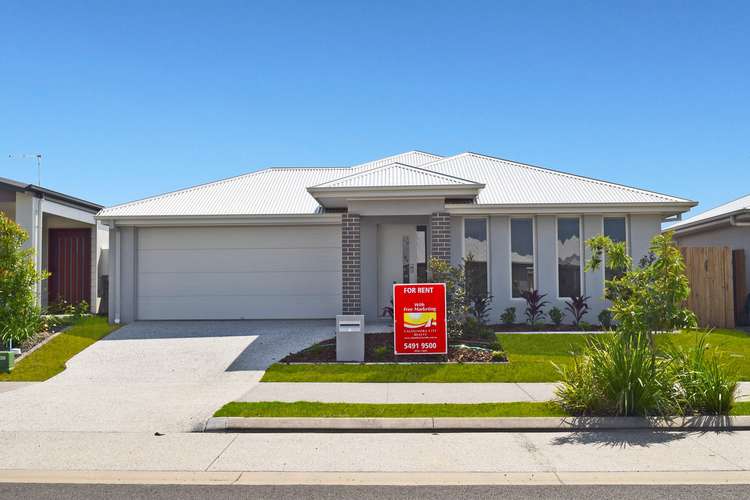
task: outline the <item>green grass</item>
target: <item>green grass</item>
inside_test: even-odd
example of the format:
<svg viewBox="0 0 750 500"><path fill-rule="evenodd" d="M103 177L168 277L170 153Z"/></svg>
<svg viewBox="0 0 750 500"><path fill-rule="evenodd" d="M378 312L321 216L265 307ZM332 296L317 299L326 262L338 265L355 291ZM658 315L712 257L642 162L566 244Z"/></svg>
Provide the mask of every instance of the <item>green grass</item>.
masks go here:
<svg viewBox="0 0 750 500"><path fill-rule="evenodd" d="M552 333L536 335L498 334L498 338L509 358L509 364L499 364L365 365L343 364L306 364L290 365L278 363L271 366L264 374L262 382L553 382L559 380L559 374L553 363L562 367L570 362L574 354L581 352L589 335L563 334ZM714 330L709 337L709 346L718 348L737 373L739 380L750 380L750 335L735 330ZM688 331L677 334L657 336L657 345L664 347L670 344L685 346L695 341L695 332Z"/></svg>
<svg viewBox="0 0 750 500"><path fill-rule="evenodd" d="M494 403L472 404L361 404L339 403L297 402L292 403L276 402L234 402L226 404L213 415L219 417L366 417L374 418L433 417L532 417L567 416L562 410L550 403Z"/></svg>
<svg viewBox="0 0 750 500"><path fill-rule="evenodd" d="M0 373L0 381L44 381L63 371L66 363L69 359L105 336L115 328L108 324L106 318L94 316L81 319L74 325L16 363L14 370L10 374Z"/></svg>
<svg viewBox="0 0 750 500"><path fill-rule="evenodd" d="M750 415L750 402L737 402L730 412L730 415Z"/></svg>
<svg viewBox="0 0 750 500"><path fill-rule="evenodd" d="M726 361L735 372L739 380L746 381L750 381L750 334L741 331L724 329L716 329L711 332L707 342L709 349L717 349L723 356L724 361ZM685 347L694 342L696 337L696 332L692 331L687 331L679 334L671 335L660 335L656 337L656 342L658 346L666 346L670 344Z"/></svg>

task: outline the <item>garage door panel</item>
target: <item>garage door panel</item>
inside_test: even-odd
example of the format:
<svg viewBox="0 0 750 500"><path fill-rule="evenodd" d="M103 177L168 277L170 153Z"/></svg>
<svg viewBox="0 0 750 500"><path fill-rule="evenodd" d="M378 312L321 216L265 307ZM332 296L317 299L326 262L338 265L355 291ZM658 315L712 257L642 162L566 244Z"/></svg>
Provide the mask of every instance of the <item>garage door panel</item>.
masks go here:
<svg viewBox="0 0 750 500"><path fill-rule="evenodd" d="M263 319L330 318L341 312L341 234L339 226L298 226L264 227L142 228L138 229L137 278L136 308L138 319Z"/></svg>
<svg viewBox="0 0 750 500"><path fill-rule="evenodd" d="M235 295L316 295L324 291L329 293L337 291L341 282L341 275L337 272L301 271L292 274L283 272L240 273L151 273L143 274L139 277L138 292L140 298L155 297L206 295L220 296Z"/></svg>
<svg viewBox="0 0 750 500"><path fill-rule="evenodd" d="M340 228L336 226L310 226L262 227L228 227L182 228L153 228L141 229L139 233L139 248L147 250L178 250L188 248L192 249L273 248L335 248L340 242Z"/></svg>
<svg viewBox="0 0 750 500"><path fill-rule="evenodd" d="M191 249L169 250L140 250L138 256L140 273L161 272L191 272L199 269L203 272L227 273L238 272L279 271L295 272L308 270L336 272L340 267L341 257L339 249L314 248L308 249L295 248L291 249L221 249L211 250L207 249L197 250Z"/></svg>
<svg viewBox="0 0 750 500"><path fill-rule="evenodd" d="M334 295L297 296L216 297L212 296L171 297L139 299L138 304L139 319L147 320L171 318L186 319L273 319L306 318L313 319L334 317L339 312L341 296L335 293Z"/></svg>

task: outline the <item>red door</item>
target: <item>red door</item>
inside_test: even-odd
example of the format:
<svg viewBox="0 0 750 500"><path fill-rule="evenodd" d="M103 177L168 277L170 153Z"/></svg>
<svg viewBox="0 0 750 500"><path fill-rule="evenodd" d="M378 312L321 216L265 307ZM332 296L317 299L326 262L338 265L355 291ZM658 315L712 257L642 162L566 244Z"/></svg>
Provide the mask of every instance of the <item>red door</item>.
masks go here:
<svg viewBox="0 0 750 500"><path fill-rule="evenodd" d="M91 229L49 229L48 256L48 269L51 275L48 281L48 299L50 304L64 300L71 304L77 304L84 300L91 304Z"/></svg>

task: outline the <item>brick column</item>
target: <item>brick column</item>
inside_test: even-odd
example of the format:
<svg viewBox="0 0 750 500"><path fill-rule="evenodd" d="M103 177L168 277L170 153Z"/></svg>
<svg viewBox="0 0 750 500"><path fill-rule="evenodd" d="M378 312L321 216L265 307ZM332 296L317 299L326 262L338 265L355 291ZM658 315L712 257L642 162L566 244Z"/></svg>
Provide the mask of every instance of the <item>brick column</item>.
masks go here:
<svg viewBox="0 0 750 500"><path fill-rule="evenodd" d="M431 252L431 256L444 261L450 263L451 259L450 222L450 216L448 213L440 212L431 214L430 224L431 230L431 240L430 244Z"/></svg>
<svg viewBox="0 0 750 500"><path fill-rule="evenodd" d="M342 314L361 314L361 269L360 246L360 215L347 213L342 215Z"/></svg>

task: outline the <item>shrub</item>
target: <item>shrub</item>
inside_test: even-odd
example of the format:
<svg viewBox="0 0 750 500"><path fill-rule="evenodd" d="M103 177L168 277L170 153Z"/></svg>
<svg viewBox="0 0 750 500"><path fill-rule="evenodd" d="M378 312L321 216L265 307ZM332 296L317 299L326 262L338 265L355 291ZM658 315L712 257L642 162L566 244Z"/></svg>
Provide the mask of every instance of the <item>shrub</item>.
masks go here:
<svg viewBox="0 0 750 500"><path fill-rule="evenodd" d="M503 312L500 317L501 322L506 325L513 325L516 321L516 307L508 307Z"/></svg>
<svg viewBox="0 0 750 500"><path fill-rule="evenodd" d="M563 382L556 390L560 405L566 410L576 415L647 416L678 414L681 410L674 391L675 382L674 371L670 369L670 360L654 356L646 336L642 335L631 337L616 335L602 335L588 340L583 355L575 358L572 364L560 370Z"/></svg>
<svg viewBox="0 0 750 500"><path fill-rule="evenodd" d="M719 352L715 350L709 354L707 344L708 334L697 334L695 343L689 349L671 349L670 354L674 360L675 377L679 386L680 394L684 399L685 411L691 413L727 414L733 405L735 392L737 384L736 378L727 369Z"/></svg>
<svg viewBox="0 0 750 500"><path fill-rule="evenodd" d="M572 314L573 318L573 324L578 327L581 322L583 317L588 311L589 309L588 300L591 298L587 296L576 296L570 298L565 304L566 309Z"/></svg>
<svg viewBox="0 0 750 500"><path fill-rule="evenodd" d="M497 351L497 350L492 352L491 357L492 361L495 362L503 362L507 361L507 356L505 352L503 351Z"/></svg>
<svg viewBox="0 0 750 500"><path fill-rule="evenodd" d="M452 339L460 338L463 334L465 321L467 316L468 310L465 287L465 279L463 266L452 266L444 260L432 257L429 262L429 267L433 281L438 282L446 283L446 296L448 323L447 327L448 331L448 337Z"/></svg>
<svg viewBox="0 0 750 500"><path fill-rule="evenodd" d="M490 307L493 297L490 295L476 295L470 298L469 313L482 325L486 325L489 318L489 313L492 308Z"/></svg>
<svg viewBox="0 0 750 500"><path fill-rule="evenodd" d="M39 324L40 310L37 304L33 286L50 275L46 272L37 271L32 260L34 250L22 248L23 243L28 239L28 235L20 226L0 212L0 339L4 344L19 343L35 333Z"/></svg>
<svg viewBox="0 0 750 500"><path fill-rule="evenodd" d="M538 290L531 290L529 291L523 291L522 296L526 302L526 309L525 314L528 324L533 327L537 326L542 320L545 314L543 308L549 303L542 300L547 294L540 294Z"/></svg>
<svg viewBox="0 0 750 500"><path fill-rule="evenodd" d="M555 326L560 326L564 318L564 314L558 307L554 307L549 311L548 315L550 319Z"/></svg>
<svg viewBox="0 0 750 500"><path fill-rule="evenodd" d="M602 327L606 329L606 330L610 330L612 326L612 312L608 309L603 309L598 315L598 319Z"/></svg>

